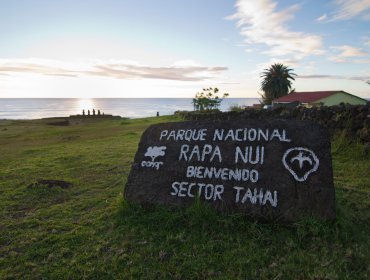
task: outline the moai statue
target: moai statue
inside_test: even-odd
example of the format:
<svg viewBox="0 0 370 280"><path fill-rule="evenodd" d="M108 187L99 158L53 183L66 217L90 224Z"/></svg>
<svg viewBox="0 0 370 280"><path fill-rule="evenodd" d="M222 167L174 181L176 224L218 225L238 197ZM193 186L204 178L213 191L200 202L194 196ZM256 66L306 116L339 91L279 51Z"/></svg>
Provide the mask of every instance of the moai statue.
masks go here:
<svg viewBox="0 0 370 280"><path fill-rule="evenodd" d="M90 116L90 110L88 110L88 116Z"/></svg>
<svg viewBox="0 0 370 280"><path fill-rule="evenodd" d="M85 116L85 110L83 108L82 115Z"/></svg>
<svg viewBox="0 0 370 280"><path fill-rule="evenodd" d="M100 110L98 110L98 116L102 115L101 114Z"/></svg>
<svg viewBox="0 0 370 280"><path fill-rule="evenodd" d="M95 116L95 109L93 109L92 112L93 112L93 116Z"/></svg>
<svg viewBox="0 0 370 280"><path fill-rule="evenodd" d="M156 116L159 117L159 112L157 112Z"/></svg>

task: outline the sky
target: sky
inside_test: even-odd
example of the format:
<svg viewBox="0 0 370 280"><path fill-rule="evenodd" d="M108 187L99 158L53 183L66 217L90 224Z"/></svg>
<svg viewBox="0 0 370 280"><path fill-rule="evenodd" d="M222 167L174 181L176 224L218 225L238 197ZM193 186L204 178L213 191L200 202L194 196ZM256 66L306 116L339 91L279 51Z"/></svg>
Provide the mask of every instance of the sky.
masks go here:
<svg viewBox="0 0 370 280"><path fill-rule="evenodd" d="M227 92L234 98L251 98L260 96L261 72L274 63L284 63L298 75L292 85L296 91L342 90L366 98L370 98L370 65L370 0L212 0L10 0L0 0L0 98L56 97L77 98L101 98L115 97L122 98L157 97L190 98L205 87L218 87L221 93Z"/></svg>

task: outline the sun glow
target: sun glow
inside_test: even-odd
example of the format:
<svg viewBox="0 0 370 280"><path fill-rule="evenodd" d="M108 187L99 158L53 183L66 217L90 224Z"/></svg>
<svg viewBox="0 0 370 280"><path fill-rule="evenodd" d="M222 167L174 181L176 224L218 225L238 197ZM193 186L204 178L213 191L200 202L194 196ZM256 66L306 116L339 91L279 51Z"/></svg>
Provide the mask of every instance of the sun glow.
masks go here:
<svg viewBox="0 0 370 280"><path fill-rule="evenodd" d="M78 108L79 114L82 114L83 110L85 111L85 114L88 114L88 109L91 113L93 109L96 109L95 106L93 99L79 99L78 102Z"/></svg>

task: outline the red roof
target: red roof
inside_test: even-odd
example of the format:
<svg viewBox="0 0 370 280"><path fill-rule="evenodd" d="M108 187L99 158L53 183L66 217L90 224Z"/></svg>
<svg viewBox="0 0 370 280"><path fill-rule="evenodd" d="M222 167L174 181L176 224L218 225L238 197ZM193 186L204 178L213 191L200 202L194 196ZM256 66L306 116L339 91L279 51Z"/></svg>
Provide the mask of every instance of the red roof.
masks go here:
<svg viewBox="0 0 370 280"><path fill-rule="evenodd" d="M286 103L293 102L297 101L301 103L307 103L314 102L332 95L342 91L316 91L314 92L296 92L273 100L274 103Z"/></svg>

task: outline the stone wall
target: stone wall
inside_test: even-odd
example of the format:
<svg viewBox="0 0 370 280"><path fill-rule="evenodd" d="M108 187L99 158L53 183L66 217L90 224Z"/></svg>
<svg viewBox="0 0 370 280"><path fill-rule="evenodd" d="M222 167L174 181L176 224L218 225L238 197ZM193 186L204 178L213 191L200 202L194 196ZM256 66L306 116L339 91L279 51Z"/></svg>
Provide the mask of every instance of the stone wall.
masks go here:
<svg viewBox="0 0 370 280"><path fill-rule="evenodd" d="M182 116L187 120L229 120L252 119L284 119L311 120L324 126L328 129L331 136L338 132L345 131L348 137L358 139L363 142L370 143L370 119L369 104L367 105L354 106L352 105L343 105L327 107L307 108L300 107L294 108L284 108L282 107L269 110L255 109L248 109L238 112L223 112L215 111L206 113L200 112L177 112L175 113Z"/></svg>

